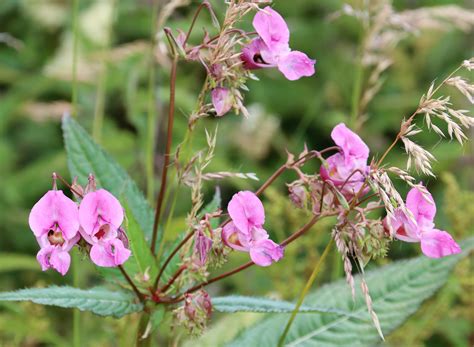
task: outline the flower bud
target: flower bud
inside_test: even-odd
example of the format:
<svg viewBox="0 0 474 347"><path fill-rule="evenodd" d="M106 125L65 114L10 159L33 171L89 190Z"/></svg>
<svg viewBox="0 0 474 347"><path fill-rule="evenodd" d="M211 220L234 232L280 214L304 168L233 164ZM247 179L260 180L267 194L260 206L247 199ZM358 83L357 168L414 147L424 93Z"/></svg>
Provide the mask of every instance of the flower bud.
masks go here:
<svg viewBox="0 0 474 347"><path fill-rule="evenodd" d="M299 182L293 182L292 184L288 185L289 195L290 199L295 206L299 208L304 208L306 204L307 196L307 192L305 187Z"/></svg>
<svg viewBox="0 0 474 347"><path fill-rule="evenodd" d="M212 103L215 109L217 116L222 116L229 112L233 105L233 97L229 89L220 87L211 90L211 95Z"/></svg>

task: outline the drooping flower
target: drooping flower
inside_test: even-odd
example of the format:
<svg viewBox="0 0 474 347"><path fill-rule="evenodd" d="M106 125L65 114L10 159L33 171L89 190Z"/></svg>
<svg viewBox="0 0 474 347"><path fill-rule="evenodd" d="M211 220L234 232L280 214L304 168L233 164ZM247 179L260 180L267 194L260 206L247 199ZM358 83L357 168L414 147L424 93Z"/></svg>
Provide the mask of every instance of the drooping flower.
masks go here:
<svg viewBox="0 0 474 347"><path fill-rule="evenodd" d="M288 27L281 15L270 7L266 7L254 16L253 26L260 37L254 39L242 49L242 59L244 63L244 67L248 69L253 69L273 67L277 67L288 80L296 80L304 76L312 76L315 71L314 66L316 61L309 58L303 52L297 51L292 51L289 46L289 39L290 35Z"/></svg>
<svg viewBox="0 0 474 347"><path fill-rule="evenodd" d="M217 87L211 91L211 95L212 103L216 112L217 116L222 116L229 112L232 107L233 101L233 97L229 89L221 87Z"/></svg>
<svg viewBox="0 0 474 347"><path fill-rule="evenodd" d="M222 238L225 244L234 249L240 251L249 252L252 261L259 266L269 266L274 262L280 260L283 256L283 248L269 239L269 235L262 227L265 220L265 214L263 205L257 196L253 193L249 191L241 191L233 196L228 205L228 211L232 221L225 225L222 232Z"/></svg>
<svg viewBox="0 0 474 347"><path fill-rule="evenodd" d="M400 208L396 210L394 216L390 218L388 217L384 220L384 224L391 233L397 238L406 242L420 242L422 252L427 256L431 258L438 258L454 254L460 253L461 249L448 232L436 229L434 223L434 218L436 214L436 206L433 198L431 194L423 194L418 188L414 187L410 191L407 196L406 203L406 207L413 215L413 219L409 216Z"/></svg>
<svg viewBox="0 0 474 347"><path fill-rule="evenodd" d="M340 152L333 155L326 159L326 165L321 165L320 172L321 177L325 180L330 180L337 188L341 189L342 193L347 197L354 196L361 188L365 179L365 175L369 169L367 163L369 155L369 148L358 135L346 127L344 123L340 123L335 127L331 133L331 137L340 148Z"/></svg>
<svg viewBox="0 0 474 347"><path fill-rule="evenodd" d="M67 274L70 264L70 260L69 251L79 239L79 227L78 208L75 202L64 195L62 191L54 190L49 190L33 207L29 216L29 224L41 248L37 255L37 259L41 266L43 271L52 268L56 270L63 275Z"/></svg>
<svg viewBox="0 0 474 347"><path fill-rule="evenodd" d="M113 267L123 264L129 257L131 253L124 245L120 236L119 230L124 218L124 213L119 201L110 193L104 189L89 192L85 195L79 207L79 219L81 226L81 234L86 241L92 245L90 253L91 260L99 266L108 267Z"/></svg>

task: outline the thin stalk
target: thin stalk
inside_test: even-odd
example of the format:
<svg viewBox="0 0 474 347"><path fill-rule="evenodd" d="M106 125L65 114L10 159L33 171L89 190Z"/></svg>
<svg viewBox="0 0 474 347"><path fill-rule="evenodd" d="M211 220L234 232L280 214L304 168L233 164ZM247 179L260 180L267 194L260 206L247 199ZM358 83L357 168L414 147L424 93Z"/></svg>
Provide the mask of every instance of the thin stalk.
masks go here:
<svg viewBox="0 0 474 347"><path fill-rule="evenodd" d="M333 239L331 238L324 251L322 255L318 261L303 290L300 295L296 305L281 336L279 340L278 347L282 347L284 343L285 339L294 320L304 300L315 280L318 274L320 273L321 267L327 256L331 248L333 243Z"/></svg>
<svg viewBox="0 0 474 347"><path fill-rule="evenodd" d="M94 111L94 115L92 133L94 139L97 143L101 142L102 129L103 125L104 114L105 104L106 90L108 75L108 64L107 57L104 58L101 64L101 70L99 80L97 86L97 96ZM104 55L106 54L110 47L112 40L112 31L115 19L116 11L116 0L112 0L111 4L112 8L112 12L107 34L107 42L104 48Z"/></svg>
<svg viewBox="0 0 474 347"><path fill-rule="evenodd" d="M73 310L73 347L81 347L81 315L79 309L75 308ZM73 280L73 285L75 288L79 288L81 275L80 274L79 258L77 252L72 252L72 258Z"/></svg>
<svg viewBox="0 0 474 347"><path fill-rule="evenodd" d="M194 235L194 231L190 231L185 237L175 248L170 254L165 261L162 266L155 281L154 285L153 287L155 291L158 286L159 282L167 266L174 256L189 239Z"/></svg>
<svg viewBox="0 0 474 347"><path fill-rule="evenodd" d="M176 76L178 61L178 56L174 55L171 69L170 86L170 94L168 120L167 139L161 180L161 184L156 206L153 230L151 245L151 252L155 255L157 235L161 212L163 204L163 201L167 186L167 173L169 165L171 152L173 127L175 108L175 98Z"/></svg>
<svg viewBox="0 0 474 347"><path fill-rule="evenodd" d="M125 278L126 280L132 288L132 289L135 293L141 302L145 301L144 300L143 294L140 292L121 264L118 267L122 274Z"/></svg>
<svg viewBox="0 0 474 347"><path fill-rule="evenodd" d="M78 41L78 22L79 4L80 0L73 0L73 14L72 12L73 20L73 50L72 73L72 115L77 117L77 106L78 95L77 72L77 63Z"/></svg>
<svg viewBox="0 0 474 347"><path fill-rule="evenodd" d="M151 42L149 55L150 61L150 69L148 83L148 104L147 127L146 142L145 147L146 157L145 164L146 176L147 198L150 202L153 201L154 191L154 160L155 140L156 118L155 82L156 78L156 70L154 53L155 47L155 37L157 29L157 17L159 5L159 0L154 0L152 8L152 15L150 32Z"/></svg>
<svg viewBox="0 0 474 347"><path fill-rule="evenodd" d="M355 75L352 92L351 115L350 121L351 127L357 131L358 126L357 121L359 116L360 106L360 100L363 81L363 74L364 74L362 62L362 50L363 44L360 45L358 56L356 70Z"/></svg>

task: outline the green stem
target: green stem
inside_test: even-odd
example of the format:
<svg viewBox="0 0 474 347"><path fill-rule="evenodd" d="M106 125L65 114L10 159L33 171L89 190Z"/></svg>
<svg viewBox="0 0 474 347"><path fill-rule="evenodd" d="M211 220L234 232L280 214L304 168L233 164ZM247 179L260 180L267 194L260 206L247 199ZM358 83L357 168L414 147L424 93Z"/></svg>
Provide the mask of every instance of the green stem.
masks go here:
<svg viewBox="0 0 474 347"><path fill-rule="evenodd" d="M149 54L150 62L150 68L148 84L148 104L147 127L146 142L145 146L146 158L145 162L147 190L146 189L147 199L151 202L153 201L154 193L154 160L155 138L156 112L155 87L156 71L154 52L155 48L155 37L157 29L156 24L159 5L159 0L154 0L152 9L151 30L151 45Z"/></svg>
<svg viewBox="0 0 474 347"><path fill-rule="evenodd" d="M360 109L359 111L361 93L363 78L362 52L362 44L359 50L358 59L353 86L352 93L352 103L351 112L350 125L352 129L357 130L358 126L357 122L358 120Z"/></svg>
<svg viewBox="0 0 474 347"><path fill-rule="evenodd" d="M73 0L73 7L72 11L73 21L73 50L72 73L72 115L77 117L77 103L78 96L77 73L77 62L78 40L78 20L79 4L80 0Z"/></svg>
<svg viewBox="0 0 474 347"><path fill-rule="evenodd" d="M79 309L75 308L73 310L73 347L81 347L81 317ZM80 271L79 260L80 262L79 256L76 252L72 252L72 263L73 283L73 287L78 288L80 285Z"/></svg>
<svg viewBox="0 0 474 347"><path fill-rule="evenodd" d="M302 292L301 293L297 303L285 328L284 331L279 340L278 347L282 347L284 343L285 339L294 320L304 300L321 269L322 264L326 258L330 250L333 243L332 237L330 241L327 245L322 255L316 265Z"/></svg>
<svg viewBox="0 0 474 347"><path fill-rule="evenodd" d="M143 312L140 318L138 325L137 334L135 344L138 347L149 347L151 346L152 338L152 333L151 335L148 331L147 333L148 326L150 322L150 314Z"/></svg>
<svg viewBox="0 0 474 347"><path fill-rule="evenodd" d="M97 95L95 107L94 112L94 116L92 132L93 137L96 142L100 143L101 139L104 115L106 92L107 81L108 73L108 66L107 57L105 57L101 64L101 70L99 79L97 87ZM112 33L113 25L115 20L116 8L116 0L111 0L112 13L111 15L110 24L107 35L108 35L106 44L103 50L104 56L106 55L108 51L112 41Z"/></svg>

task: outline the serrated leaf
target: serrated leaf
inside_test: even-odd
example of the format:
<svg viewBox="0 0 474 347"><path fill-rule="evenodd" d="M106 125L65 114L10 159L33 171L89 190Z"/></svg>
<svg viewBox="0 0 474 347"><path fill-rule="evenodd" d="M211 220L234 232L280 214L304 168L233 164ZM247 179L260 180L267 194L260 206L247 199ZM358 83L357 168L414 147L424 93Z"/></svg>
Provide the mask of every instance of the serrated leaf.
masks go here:
<svg viewBox="0 0 474 347"><path fill-rule="evenodd" d="M399 261L373 271L367 272L365 276L370 290L374 308L379 318L384 334L388 334L399 326L412 314L417 310L421 303L435 293L437 289L445 283L454 265L474 249L474 238L470 238L460 245L463 250L461 254L446 257L439 259L431 259L423 256L407 261ZM303 346L333 347L340 346L363 347L374 345L380 341L377 331L373 326L366 308L364 297L360 291L357 293L355 303L352 299L350 290L344 280L323 287L307 297L304 305L314 306L325 305L346 311L364 319L358 320L346 316L307 314L297 316L287 337L284 345L288 347ZM266 318L256 325L244 332L228 345L233 347L254 345L262 347L278 345L279 334L268 334L269 331L280 331L288 319L286 315L274 315ZM356 276L356 288L360 288L360 276Z"/></svg>
<svg viewBox="0 0 474 347"><path fill-rule="evenodd" d="M212 304L215 311L232 313L239 312L279 313L290 313L294 310L295 304L290 302L264 298L241 296L228 296L224 297L218 297L212 298ZM340 310L321 306L321 307L302 305L298 312L313 313L335 314L339 315L352 316L351 313Z"/></svg>
<svg viewBox="0 0 474 347"><path fill-rule="evenodd" d="M216 188L213 198L200 212L198 217L201 218L207 213L211 213L214 212L220 208L222 202L220 189L221 188L217 187ZM219 224L219 218L215 218L211 220L211 227L216 229Z"/></svg>
<svg viewBox="0 0 474 347"><path fill-rule="evenodd" d="M105 288L93 288L86 290L65 286L53 286L45 288L36 288L24 289L12 292L6 292L0 293L0 301L30 301L39 304L57 306L65 308L77 308L82 311L89 311L102 316L112 316L119 318L127 314L141 311L143 308L142 304L138 302L136 297L132 292L120 291L112 291Z"/></svg>
<svg viewBox="0 0 474 347"><path fill-rule="evenodd" d="M93 173L96 177L97 182L99 186L105 188L117 197L124 196L132 214L141 228L147 241L150 242L154 218L152 209L139 189L123 168L98 145L92 139L86 131L75 121L69 116L63 117L62 125L66 150L68 155L68 165L72 176L78 176L81 182L87 182L89 173Z"/></svg>

